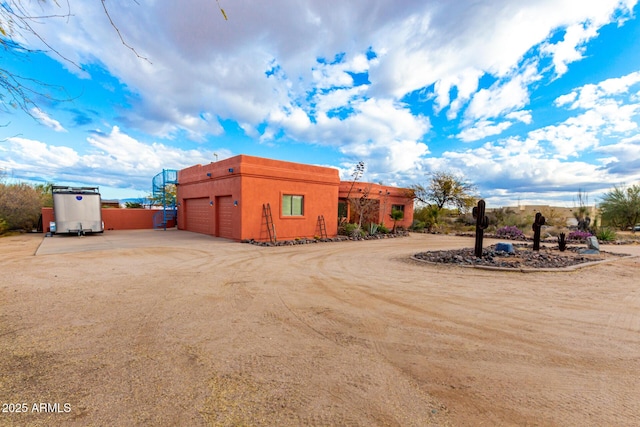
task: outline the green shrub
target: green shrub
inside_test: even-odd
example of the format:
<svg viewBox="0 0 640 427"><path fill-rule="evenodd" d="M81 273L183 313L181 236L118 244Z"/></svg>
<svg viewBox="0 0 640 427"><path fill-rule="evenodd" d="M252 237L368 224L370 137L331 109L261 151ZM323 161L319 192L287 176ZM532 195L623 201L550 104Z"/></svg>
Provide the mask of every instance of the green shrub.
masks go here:
<svg viewBox="0 0 640 427"><path fill-rule="evenodd" d="M387 234L391 231L383 224L379 224L378 227L378 232L383 234Z"/></svg>
<svg viewBox="0 0 640 427"><path fill-rule="evenodd" d="M598 230L596 234L597 239L601 241L608 241L606 242L615 241L617 237L617 236L614 230L607 227L603 227Z"/></svg>
<svg viewBox="0 0 640 427"><path fill-rule="evenodd" d="M359 228L358 224L348 223L346 223L340 227L338 231L340 235L344 235L354 237L363 237L367 234L365 230Z"/></svg>
<svg viewBox="0 0 640 427"><path fill-rule="evenodd" d="M7 223L4 219L0 218L0 235L5 233L9 228Z"/></svg>
<svg viewBox="0 0 640 427"><path fill-rule="evenodd" d="M358 224L348 223L344 226L346 236L347 235L351 235L358 227Z"/></svg>
<svg viewBox="0 0 640 427"><path fill-rule="evenodd" d="M424 221L416 220L414 218L414 220L411 226L411 229L415 231L421 231L426 227L426 223Z"/></svg>

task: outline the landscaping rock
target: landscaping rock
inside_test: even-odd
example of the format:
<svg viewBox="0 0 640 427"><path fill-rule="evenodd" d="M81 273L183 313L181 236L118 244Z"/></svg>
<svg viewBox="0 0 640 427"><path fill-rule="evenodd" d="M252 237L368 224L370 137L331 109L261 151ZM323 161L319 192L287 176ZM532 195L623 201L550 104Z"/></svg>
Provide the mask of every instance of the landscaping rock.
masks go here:
<svg viewBox="0 0 640 427"><path fill-rule="evenodd" d="M311 239L307 238L300 238L296 240L280 240L275 243L267 242L260 242L253 239L244 239L240 241L243 243L247 243L265 247L268 246L289 246L323 242L337 242L352 241L371 240L391 238L404 237L410 236L408 231L398 231L397 233L381 234L361 236L362 235L347 236L341 235L331 238L315 238Z"/></svg>
<svg viewBox="0 0 640 427"><path fill-rule="evenodd" d="M586 238L587 249L591 250L595 250L599 251L600 249L599 243L597 237L593 236L590 236Z"/></svg>
<svg viewBox="0 0 640 427"><path fill-rule="evenodd" d="M501 243L503 242L496 244L495 249L496 252L503 252L511 254L515 253L515 251L512 243Z"/></svg>
<svg viewBox="0 0 640 427"><path fill-rule="evenodd" d="M600 251L596 249L582 249L578 251L580 254L589 255L595 255L600 254Z"/></svg>
<svg viewBox="0 0 640 427"><path fill-rule="evenodd" d="M591 254L600 254L600 252L582 252L593 250L587 249L571 248L562 253L555 249L543 248L539 251L532 251L532 245L522 244L515 244L513 253L497 250L498 244L484 248L482 258L476 258L472 248L426 252L415 254L415 258L435 263L450 264L462 266L467 266L471 265L478 266L497 267L518 269L525 268L529 269L548 268L561 268L594 261L594 257L581 256ZM626 256L622 254L609 254L609 256Z"/></svg>

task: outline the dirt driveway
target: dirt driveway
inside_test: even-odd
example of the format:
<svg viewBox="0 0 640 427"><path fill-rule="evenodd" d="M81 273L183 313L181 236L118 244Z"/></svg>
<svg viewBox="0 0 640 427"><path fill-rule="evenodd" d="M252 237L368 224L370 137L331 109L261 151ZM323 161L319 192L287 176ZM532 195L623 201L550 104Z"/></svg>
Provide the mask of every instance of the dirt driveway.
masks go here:
<svg viewBox="0 0 640 427"><path fill-rule="evenodd" d="M473 246L473 239L427 235L396 239L265 248L174 230L165 232L148 230L69 238L29 235L0 238L0 425L214 425L325 426L528 425L625 426L640 425L640 260L636 256L565 273L509 273L420 264L407 258L419 251ZM640 245L604 249L640 255Z"/></svg>

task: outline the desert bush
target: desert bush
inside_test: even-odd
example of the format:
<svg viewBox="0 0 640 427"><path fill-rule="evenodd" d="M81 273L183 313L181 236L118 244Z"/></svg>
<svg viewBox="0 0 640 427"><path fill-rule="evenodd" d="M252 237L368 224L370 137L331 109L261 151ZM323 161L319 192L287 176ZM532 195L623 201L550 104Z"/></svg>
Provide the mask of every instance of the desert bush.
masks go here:
<svg viewBox="0 0 640 427"><path fill-rule="evenodd" d="M390 230L383 224L379 224L378 227L378 233L385 234L389 234Z"/></svg>
<svg viewBox="0 0 640 427"><path fill-rule="evenodd" d="M574 241L584 241L593 234L589 233L591 232L585 231L576 230L571 232L570 232L568 236L567 235L567 240Z"/></svg>
<svg viewBox="0 0 640 427"><path fill-rule="evenodd" d="M496 230L496 234L498 237L511 239L514 240L521 239L525 237L524 233L518 227L514 226L505 226Z"/></svg>
<svg viewBox="0 0 640 427"><path fill-rule="evenodd" d="M358 224L351 223L347 223L343 225L345 226L340 227L339 231L339 235L340 234L352 237L363 237L367 234L366 231L361 228L360 228Z"/></svg>
<svg viewBox="0 0 640 427"><path fill-rule="evenodd" d="M419 208L414 211L414 222L415 220L425 223L424 228L431 229L438 224L439 217L440 213L436 206L424 206Z"/></svg>
<svg viewBox="0 0 640 427"><path fill-rule="evenodd" d="M468 214L461 215L456 218L456 223L462 224L463 226L467 226L474 225L475 227L476 220L477 219L473 218L472 214L468 213Z"/></svg>
<svg viewBox="0 0 640 427"><path fill-rule="evenodd" d="M609 242L611 241L615 241L617 237L616 233L613 229L606 227L602 227L597 231L596 236L600 241L605 241Z"/></svg>
<svg viewBox="0 0 640 427"><path fill-rule="evenodd" d="M415 231L423 231L426 226L426 223L422 221L414 219L414 220L411 226L411 229Z"/></svg>
<svg viewBox="0 0 640 427"><path fill-rule="evenodd" d="M344 235L350 236L358 227L358 225L356 224L350 223L346 223L339 228L339 234Z"/></svg>
<svg viewBox="0 0 640 427"><path fill-rule="evenodd" d="M6 223L7 230L31 230L37 223L41 212L42 202L42 194L35 188L25 183L13 184L0 184L0 216Z"/></svg>
<svg viewBox="0 0 640 427"><path fill-rule="evenodd" d="M0 235L4 234L5 232L9 230L7 222L4 219L0 218Z"/></svg>

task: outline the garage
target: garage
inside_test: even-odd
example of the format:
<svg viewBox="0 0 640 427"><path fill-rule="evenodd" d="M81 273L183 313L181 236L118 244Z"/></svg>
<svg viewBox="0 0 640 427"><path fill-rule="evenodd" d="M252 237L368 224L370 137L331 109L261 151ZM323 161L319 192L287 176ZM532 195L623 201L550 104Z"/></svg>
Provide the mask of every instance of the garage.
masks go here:
<svg viewBox="0 0 640 427"><path fill-rule="evenodd" d="M232 196L220 196L216 197L217 215L217 219L218 229L216 235L219 237L233 239L233 220L234 208Z"/></svg>
<svg viewBox="0 0 640 427"><path fill-rule="evenodd" d="M337 232L337 220L336 216L340 182L338 169L275 160L245 155L239 155L205 164L194 165L178 171L178 183L175 188L178 207L178 229L194 231L235 241L250 240L265 241L272 238L266 232L267 226L276 230L278 239L286 240L305 237L312 238L318 233L318 217L326 218L327 236L335 236ZM289 212L282 214L282 203L289 200L298 202L293 209L293 203ZM267 205L271 214L265 215Z"/></svg>
<svg viewBox="0 0 640 427"><path fill-rule="evenodd" d="M211 209L208 196L203 198L199 198L185 199L184 207L185 223L185 230L205 234L211 234Z"/></svg>

